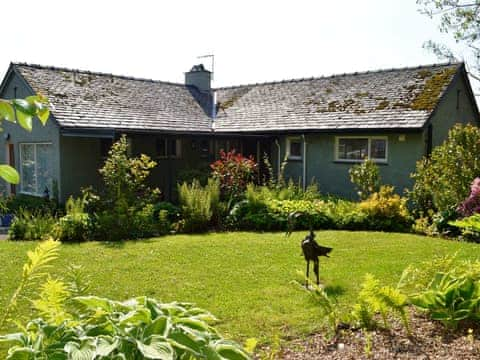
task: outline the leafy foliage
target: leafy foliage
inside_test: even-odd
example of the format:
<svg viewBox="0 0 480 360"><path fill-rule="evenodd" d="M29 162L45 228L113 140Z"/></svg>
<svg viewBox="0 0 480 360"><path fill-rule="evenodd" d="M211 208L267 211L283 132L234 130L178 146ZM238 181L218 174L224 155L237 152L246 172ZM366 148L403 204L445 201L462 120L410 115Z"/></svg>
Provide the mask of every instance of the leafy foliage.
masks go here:
<svg viewBox="0 0 480 360"><path fill-rule="evenodd" d="M48 279L41 288L39 298L31 301L41 317L30 321L17 333L0 336L0 342L10 343L7 359L180 359L249 359L248 355L237 343L224 339L211 324L217 321L212 314L191 304L185 303L161 303L154 299L145 297L139 297L122 302L94 296L74 296L87 288L82 281L78 281L80 274L77 267L75 277L69 284L57 279ZM10 302L0 323L1 327L10 313L21 293L30 285L38 282L45 277L52 260L58 257L58 242L49 241L39 245L34 251L28 253L29 261L25 264L22 279Z"/></svg>
<svg viewBox="0 0 480 360"><path fill-rule="evenodd" d="M91 220L89 214L85 212L85 196L76 199L71 197L67 200L66 207L66 215L60 218L58 222L58 239L64 242L70 242L85 241L89 239L91 234Z"/></svg>
<svg viewBox="0 0 480 360"><path fill-rule="evenodd" d="M480 212L473 215L462 219L449 222L450 225L459 228L461 231L463 236L467 239L471 239L477 241L480 239Z"/></svg>
<svg viewBox="0 0 480 360"><path fill-rule="evenodd" d="M477 263L477 271L466 271L460 274L455 271L451 271L444 273L436 273L428 286L426 290L412 297L412 303L416 306L426 310L434 320L438 320L447 326L455 328L460 321L467 319L476 320L480 320L479 314L480 306L480 286L478 282L480 279L480 274Z"/></svg>
<svg viewBox="0 0 480 360"><path fill-rule="evenodd" d="M152 196L154 197L159 195L158 189L150 189L145 184L146 180L150 173L150 170L156 166L156 162L151 160L149 156L142 154L138 157L128 157L128 151L129 145L126 136L122 135L118 141L114 143L109 151L108 156L103 166L99 171L102 176L105 185L107 201L115 202L120 201L124 202L129 206L136 204L140 207L146 203L151 203Z"/></svg>
<svg viewBox="0 0 480 360"><path fill-rule="evenodd" d="M410 218L406 204L407 200L394 193L394 188L390 186L381 186L378 192L373 193L366 200L362 201L359 205L360 210L364 212L369 217L370 229L389 230L394 230L401 231L407 229L410 224Z"/></svg>
<svg viewBox="0 0 480 360"><path fill-rule="evenodd" d="M375 162L370 159L365 159L363 163L352 166L349 171L350 179L357 189L357 193L361 199L365 199L375 192L379 191L381 183L381 179L379 169Z"/></svg>
<svg viewBox="0 0 480 360"><path fill-rule="evenodd" d="M253 159L252 157L248 158L239 153L234 150L227 152L220 150L220 159L211 164L212 174L211 174L213 178L219 181L222 198L228 200L241 198L246 189L248 184L253 181L257 173L258 165Z"/></svg>
<svg viewBox="0 0 480 360"><path fill-rule="evenodd" d="M461 320L468 320L479 321L480 287L479 283L480 277L480 262L458 261L456 254L434 258L416 266L409 266L404 271L398 285L409 297L412 303L419 308L425 310L434 320L438 320L448 327L455 328Z"/></svg>
<svg viewBox="0 0 480 360"><path fill-rule="evenodd" d="M105 186L105 194L101 197L86 189L84 193L86 205L91 211L95 211L93 218L93 238L100 240L114 241L152 236L157 233L157 224L153 204L157 199L160 193L158 189L151 189L146 184L150 171L157 164L146 155L142 154L138 157L129 157L128 152L129 145L125 134L118 141L113 144L108 157L104 165L99 171L102 176Z"/></svg>
<svg viewBox="0 0 480 360"><path fill-rule="evenodd" d="M470 50L465 54L458 54L458 58L462 57L465 58L468 54L474 63L474 68L478 74L471 74L475 79L479 79L478 72L480 68L479 56L480 42L479 33L480 35L480 19L479 15L480 7L480 0L417 0L417 4L421 6L420 11L431 18L438 17L440 31L446 33L451 33L456 42L464 44ZM432 41L429 41L423 46L429 49L440 58L451 60L455 59L454 53L445 45L436 43Z"/></svg>
<svg viewBox="0 0 480 360"><path fill-rule="evenodd" d="M353 319L357 321L360 327L368 330L372 330L378 327L374 314L380 314L385 328L389 328L388 317L394 315L399 315L407 331L410 332L409 327L409 323L407 310L408 300L407 296L397 289L390 286L381 286L379 281L372 274L367 274L364 281L361 286L361 289L358 295L358 303L354 305L352 313Z"/></svg>
<svg viewBox="0 0 480 360"><path fill-rule="evenodd" d="M48 107L48 100L40 94L32 96L30 96L24 99L11 99L13 100L0 99L0 122L5 120L14 123L18 123L23 128L28 131L32 130L33 117L37 117L44 126L49 118L50 113ZM2 164L0 166L0 176L9 183L18 184L20 180L18 172L12 167L8 165Z"/></svg>
<svg viewBox="0 0 480 360"><path fill-rule="evenodd" d="M480 172L480 159L477 155L480 151L480 131L477 127L470 125L463 126L457 124L450 130L447 140L441 145L433 149L432 153L430 158L425 158L417 162L416 172L411 175L415 182L412 190L409 195L416 213L427 213L430 208L436 211L444 211L456 206L467 197L470 183Z"/></svg>
<svg viewBox="0 0 480 360"><path fill-rule="evenodd" d="M302 214L295 219L295 229L308 229L312 227L318 229L352 229L359 230L364 229L406 231L410 226L410 218L406 206L406 200L393 193L393 187L382 187L380 192L372 194L370 198L360 203L330 198L321 199L316 190L308 190L303 193L304 198L279 200L280 192L264 187L249 185L246 192L246 199L236 204L231 211L229 217L229 223L232 228L263 230L285 230L289 225L289 220L292 213Z"/></svg>
<svg viewBox="0 0 480 360"><path fill-rule="evenodd" d="M8 232L9 239L14 240L44 240L54 235L56 222L56 218L49 213L43 213L40 211L36 211L32 212L28 210L19 210L13 220Z"/></svg>
<svg viewBox="0 0 480 360"><path fill-rule="evenodd" d="M93 296L74 297L70 300L72 307L62 307L62 301L67 293L66 288L59 282L49 281L43 291L49 291L50 295L43 294L40 303L46 319L36 319L29 322L22 333L11 334L0 337L0 341L6 341L14 344L9 350L7 359L16 359L21 355L27 354L32 358L79 359L231 359L249 359L248 355L237 343L225 339L210 325L217 320L209 312L186 303L161 303L152 298L140 297L121 302ZM55 301L54 306L45 307L43 303L46 299L48 303Z"/></svg>
<svg viewBox="0 0 480 360"><path fill-rule="evenodd" d="M48 271L51 267L51 262L58 257L59 247L60 243L51 239L39 244L34 250L27 252L28 260L24 265L20 282L3 311L3 315L0 319L0 328L2 328L6 321L10 321L10 315L17 305L19 298L21 298L26 289L39 284L48 275Z"/></svg>
<svg viewBox="0 0 480 360"><path fill-rule="evenodd" d="M210 180L206 187L202 187L198 181L194 180L191 184L184 183L178 186L179 198L181 206L183 218L183 230L187 232L200 232L208 230L208 227L216 209L218 208L219 200L219 183L215 180Z"/></svg>

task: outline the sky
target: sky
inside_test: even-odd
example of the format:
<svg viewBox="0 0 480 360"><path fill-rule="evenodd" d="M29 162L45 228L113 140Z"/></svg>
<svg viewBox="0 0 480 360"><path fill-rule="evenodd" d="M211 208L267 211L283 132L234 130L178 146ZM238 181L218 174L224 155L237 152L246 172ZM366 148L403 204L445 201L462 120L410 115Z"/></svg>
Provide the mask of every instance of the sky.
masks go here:
<svg viewBox="0 0 480 360"><path fill-rule="evenodd" d="M15 61L82 69L183 83L185 73L195 64L203 61L207 67L211 67L211 59L197 59L200 55L215 54L214 87L370 70L411 66L440 62L435 56L422 48L422 44L429 39L444 42L455 48L455 44L448 35L441 34L435 21L419 13L415 0L370 0L316 1L300 0L290 1L244 0L240 1L180 0L171 1L155 0L116 1L66 0L21 1L3 1L0 6L2 15L3 47L0 53L0 74L5 72L10 62Z"/></svg>

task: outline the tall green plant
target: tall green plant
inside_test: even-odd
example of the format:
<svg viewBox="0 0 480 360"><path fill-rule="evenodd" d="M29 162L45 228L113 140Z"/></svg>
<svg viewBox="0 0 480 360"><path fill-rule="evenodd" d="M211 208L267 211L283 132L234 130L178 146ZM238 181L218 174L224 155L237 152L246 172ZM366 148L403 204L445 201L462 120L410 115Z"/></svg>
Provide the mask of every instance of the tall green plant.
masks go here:
<svg viewBox="0 0 480 360"><path fill-rule="evenodd" d="M99 171L103 179L107 193L107 197L114 202L119 201L126 201L128 206L136 204L140 207L144 204L142 201L148 199L153 195L158 195L158 189L151 190L147 187L146 180L150 173L151 169L158 164L148 156L142 153L139 157L130 157L128 154L129 144L125 135L122 135L119 140L112 145L107 158L103 166Z"/></svg>
<svg viewBox="0 0 480 360"><path fill-rule="evenodd" d="M430 158L424 158L417 162L416 170L411 176L415 182L409 197L412 202L417 213L426 213L430 209L437 211L446 211L453 207L455 207L469 195L471 181L480 174L480 131L478 127L471 125L458 125L450 130L448 137L443 144L433 149Z"/></svg>
<svg viewBox="0 0 480 360"><path fill-rule="evenodd" d="M199 232L207 230L213 215L213 206L218 206L218 184L216 187L215 183L211 183L205 187L202 187L198 181L194 180L191 184L184 183L178 185L179 199L182 211L184 224L183 225L183 230L187 232Z"/></svg>
<svg viewBox="0 0 480 360"><path fill-rule="evenodd" d="M60 243L51 239L39 244L34 250L27 252L28 260L24 265L20 282L3 311L3 315L0 319L0 330L4 326L6 322L10 320L10 316L11 314L17 306L19 300L27 289L39 284L43 281L48 274L48 270L52 267L51 263L58 258Z"/></svg>
<svg viewBox="0 0 480 360"><path fill-rule="evenodd" d="M381 183L381 179L379 169L375 162L370 159L366 159L360 164L354 165L349 171L350 178L351 182L355 185L357 192L358 196L363 200L367 198L372 194L379 191Z"/></svg>

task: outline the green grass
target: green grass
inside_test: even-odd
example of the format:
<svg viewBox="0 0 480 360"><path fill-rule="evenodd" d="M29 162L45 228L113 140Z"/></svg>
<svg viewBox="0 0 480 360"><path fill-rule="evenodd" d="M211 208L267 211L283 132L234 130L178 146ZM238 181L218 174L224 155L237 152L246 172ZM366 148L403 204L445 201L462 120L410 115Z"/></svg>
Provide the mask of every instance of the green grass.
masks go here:
<svg viewBox="0 0 480 360"><path fill-rule="evenodd" d="M91 277L93 294L124 300L133 296L146 295L165 301L175 300L192 302L211 311L221 319L220 328L225 335L238 339L254 337L266 340L278 334L283 337L301 336L318 329L321 323L318 308L306 292L291 282L302 279L297 270L304 271L305 263L300 254L300 241L306 232L296 232L289 239L280 233L223 233L203 235L181 235L141 241L112 244L94 242L62 245L60 258L56 263L53 274L61 276L66 264L80 264ZM321 259L321 276L323 284L335 290L341 303L353 302L364 274L370 272L386 283L396 283L403 269L409 264L415 264L432 258L436 255L458 252L459 258L477 259L480 255L480 245L457 242L405 234L366 232L323 231L317 233L317 239L320 243L334 248L330 259ZM4 305L18 283L22 265L26 258L26 251L34 247L36 242L16 242L0 241L0 307ZM23 302L18 311L18 319L31 313L27 302Z"/></svg>

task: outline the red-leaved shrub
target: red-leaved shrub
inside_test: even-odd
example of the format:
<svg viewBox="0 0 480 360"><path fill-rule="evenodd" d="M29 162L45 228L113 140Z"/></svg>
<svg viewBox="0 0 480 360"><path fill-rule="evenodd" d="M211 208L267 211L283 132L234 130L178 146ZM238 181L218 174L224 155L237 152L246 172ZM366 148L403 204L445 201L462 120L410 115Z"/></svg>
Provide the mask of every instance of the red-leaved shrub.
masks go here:
<svg viewBox="0 0 480 360"><path fill-rule="evenodd" d="M251 156L247 158L234 150L227 152L220 150L220 159L211 164L210 166L212 170L212 177L219 181L221 193L222 197L227 200L236 199L242 196L246 189L248 183L253 182L257 173L258 165Z"/></svg>

